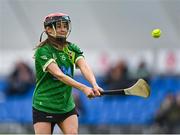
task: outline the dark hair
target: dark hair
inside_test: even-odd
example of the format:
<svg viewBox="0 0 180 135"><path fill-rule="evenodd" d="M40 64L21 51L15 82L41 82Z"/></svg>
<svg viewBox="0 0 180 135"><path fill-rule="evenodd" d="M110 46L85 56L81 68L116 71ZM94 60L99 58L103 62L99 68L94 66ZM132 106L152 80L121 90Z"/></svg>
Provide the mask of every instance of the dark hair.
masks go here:
<svg viewBox="0 0 180 135"><path fill-rule="evenodd" d="M48 42L48 39L45 39L45 40L41 42L37 45L35 46L34 50L38 48L43 46L44 45Z"/></svg>

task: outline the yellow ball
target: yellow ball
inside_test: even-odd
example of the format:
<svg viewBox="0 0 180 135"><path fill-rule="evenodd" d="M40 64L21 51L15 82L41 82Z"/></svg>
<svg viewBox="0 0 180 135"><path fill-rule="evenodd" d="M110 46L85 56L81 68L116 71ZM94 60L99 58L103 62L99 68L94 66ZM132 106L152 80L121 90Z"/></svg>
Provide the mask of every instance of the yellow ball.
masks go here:
<svg viewBox="0 0 180 135"><path fill-rule="evenodd" d="M151 34L153 36L151 37L158 38L161 36L161 30L159 29L154 29Z"/></svg>

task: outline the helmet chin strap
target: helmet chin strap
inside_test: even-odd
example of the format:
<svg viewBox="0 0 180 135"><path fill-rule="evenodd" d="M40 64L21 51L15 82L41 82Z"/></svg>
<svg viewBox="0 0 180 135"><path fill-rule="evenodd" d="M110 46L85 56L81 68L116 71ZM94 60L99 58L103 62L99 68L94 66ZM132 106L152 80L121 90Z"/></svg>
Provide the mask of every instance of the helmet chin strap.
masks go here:
<svg viewBox="0 0 180 135"><path fill-rule="evenodd" d="M66 37L56 37L57 41L64 43L66 42Z"/></svg>
<svg viewBox="0 0 180 135"><path fill-rule="evenodd" d="M53 45L58 48L61 47L63 47L66 43L66 38L62 37L58 37L57 39L57 37L55 38L54 36L48 35L48 41Z"/></svg>

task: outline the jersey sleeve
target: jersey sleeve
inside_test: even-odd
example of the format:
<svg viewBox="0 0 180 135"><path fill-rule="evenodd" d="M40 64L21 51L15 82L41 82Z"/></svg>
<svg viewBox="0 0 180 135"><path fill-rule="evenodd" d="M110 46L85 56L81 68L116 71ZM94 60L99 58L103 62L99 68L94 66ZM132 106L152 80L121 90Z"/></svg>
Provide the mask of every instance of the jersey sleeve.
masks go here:
<svg viewBox="0 0 180 135"><path fill-rule="evenodd" d="M47 48L38 48L35 53L35 59L37 62L41 67L44 72L46 71L46 69L50 63L55 62L56 63L55 59L53 57Z"/></svg>
<svg viewBox="0 0 180 135"><path fill-rule="evenodd" d="M74 64L75 63L76 65L76 63L80 58L84 57L83 52L76 44L72 44L71 46L71 50L72 48L73 52L75 52Z"/></svg>

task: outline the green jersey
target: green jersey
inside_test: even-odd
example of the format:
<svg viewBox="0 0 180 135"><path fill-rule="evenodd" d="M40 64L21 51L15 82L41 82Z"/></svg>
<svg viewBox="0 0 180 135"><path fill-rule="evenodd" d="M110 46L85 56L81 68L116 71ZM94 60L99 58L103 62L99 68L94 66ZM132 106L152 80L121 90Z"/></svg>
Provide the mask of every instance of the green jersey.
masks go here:
<svg viewBox="0 0 180 135"><path fill-rule="evenodd" d="M47 112L50 113L65 113L71 110L75 107L75 105L72 94L72 87L65 84L46 71L47 66L52 62L55 62L64 74L68 75L69 77L73 78L74 73L74 69L76 61L80 58L83 57L83 53L78 46L72 43L67 43L69 44L62 49L64 50L59 50L55 48L51 45L47 43L41 47L37 48L35 52L35 60L36 80L36 85L33 96L33 107L41 111Z"/></svg>

